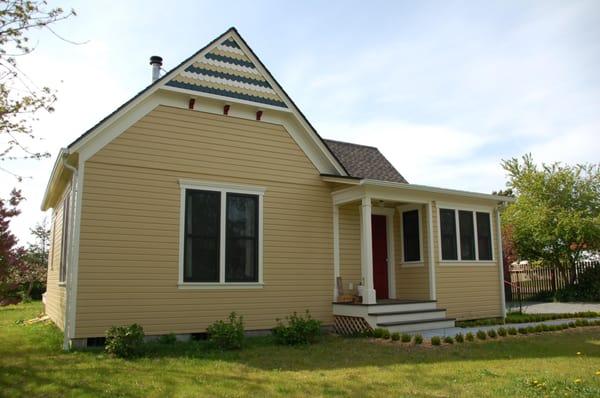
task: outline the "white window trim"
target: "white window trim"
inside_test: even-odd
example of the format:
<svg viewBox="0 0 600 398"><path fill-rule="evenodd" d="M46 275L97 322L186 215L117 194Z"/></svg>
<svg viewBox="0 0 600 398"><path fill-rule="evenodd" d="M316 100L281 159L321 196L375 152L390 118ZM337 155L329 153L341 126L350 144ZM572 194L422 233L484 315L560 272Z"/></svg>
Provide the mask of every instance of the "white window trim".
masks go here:
<svg viewBox="0 0 600 398"><path fill-rule="evenodd" d="M181 289L254 289L263 287L263 212L264 194L267 188L236 184L208 181L179 179L180 191L180 230L179 253L179 270L178 287ZM184 282L184 254L186 189L196 190L215 191L221 193L220 220L220 240L219 267L220 275L219 282ZM225 258L226 232L225 228L226 218L226 193L238 193L258 196L258 282L225 282Z"/></svg>
<svg viewBox="0 0 600 398"><path fill-rule="evenodd" d="M439 252L440 264L444 266L496 266L497 257L495 254L495 246L493 236L493 222L492 218L494 207L476 206L447 203L438 203L437 207L439 231L439 245L438 250ZM441 209L455 210L455 220L457 251L458 260L443 260L442 253ZM462 260L461 252L460 239L459 211L468 211L472 213L473 220L475 251L475 260ZM476 213L478 212L486 213L489 215L490 223L491 252L492 256L492 260L479 260L478 236L477 231L477 220Z"/></svg>
<svg viewBox="0 0 600 398"><path fill-rule="evenodd" d="M400 266L403 268L409 268L424 267L425 265L423 247L423 229L422 206L421 204L412 205L398 206L397 208L400 214L400 222L399 220L400 228ZM404 261L404 242L403 219L403 212L415 211L413 210L417 210L418 214L419 236L419 247L420 251L419 256L420 259L417 261Z"/></svg>

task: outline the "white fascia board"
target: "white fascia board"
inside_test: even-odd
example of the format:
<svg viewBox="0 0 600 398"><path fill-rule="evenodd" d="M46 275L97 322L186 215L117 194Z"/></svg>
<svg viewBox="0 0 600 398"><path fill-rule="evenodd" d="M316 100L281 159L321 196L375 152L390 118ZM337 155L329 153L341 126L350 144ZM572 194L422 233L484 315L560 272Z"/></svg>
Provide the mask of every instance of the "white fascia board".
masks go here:
<svg viewBox="0 0 600 398"><path fill-rule="evenodd" d="M363 179L360 184L366 187L394 188L409 191L424 193L446 194L456 196L487 200L498 202L515 202L514 198L504 196L488 194L459 190L435 187L422 185L373 180L368 179Z"/></svg>

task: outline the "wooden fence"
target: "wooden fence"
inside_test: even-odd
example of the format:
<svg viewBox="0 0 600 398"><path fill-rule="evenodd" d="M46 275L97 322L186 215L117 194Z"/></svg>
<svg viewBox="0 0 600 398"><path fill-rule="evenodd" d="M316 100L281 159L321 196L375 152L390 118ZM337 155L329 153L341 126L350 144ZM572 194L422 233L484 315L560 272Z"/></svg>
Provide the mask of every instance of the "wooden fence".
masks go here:
<svg viewBox="0 0 600 398"><path fill-rule="evenodd" d="M572 272L575 272L575 283L580 274L586 269L600 267L600 261L582 261L577 263L574 270L568 269L565 275L555 268L525 268L521 270L511 270L510 275L510 279L507 278L510 283L507 283L505 292L507 301L519 300L519 289L521 298L523 300L550 295L569 284Z"/></svg>

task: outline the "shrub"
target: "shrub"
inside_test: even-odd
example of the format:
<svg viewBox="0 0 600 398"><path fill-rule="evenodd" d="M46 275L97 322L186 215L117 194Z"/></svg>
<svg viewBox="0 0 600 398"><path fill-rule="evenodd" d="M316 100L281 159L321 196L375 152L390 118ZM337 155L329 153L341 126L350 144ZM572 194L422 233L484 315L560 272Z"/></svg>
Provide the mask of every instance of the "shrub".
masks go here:
<svg viewBox="0 0 600 398"><path fill-rule="evenodd" d="M312 318L308 310L307 311L304 317L295 312L287 318L287 325L278 320L278 324L272 331L276 342L280 344L291 345L308 344L316 342L321 333L321 322Z"/></svg>
<svg viewBox="0 0 600 398"><path fill-rule="evenodd" d="M568 327L571 328L575 328L576 326L575 322L572 321L568 323Z"/></svg>
<svg viewBox="0 0 600 398"><path fill-rule="evenodd" d="M553 329L549 326L551 325L543 324L541 326L541 331L548 331Z"/></svg>
<svg viewBox="0 0 600 398"><path fill-rule="evenodd" d="M499 336L504 337L508 336L507 335L507 329L503 327L500 327L497 331Z"/></svg>
<svg viewBox="0 0 600 398"><path fill-rule="evenodd" d="M556 294L557 301L574 301L595 302L600 301L600 266L586 269L578 275L578 280L577 284L568 286L560 290Z"/></svg>
<svg viewBox="0 0 600 398"><path fill-rule="evenodd" d="M403 342L410 342L412 337L411 336L411 335L404 333L403 335L402 333L401 340Z"/></svg>
<svg viewBox="0 0 600 398"><path fill-rule="evenodd" d="M448 344L452 344L454 343L454 339L450 336L446 336L444 339L444 342Z"/></svg>
<svg viewBox="0 0 600 398"><path fill-rule="evenodd" d="M441 338L438 336L435 336L431 337L431 344L435 346L439 346L441 343Z"/></svg>
<svg viewBox="0 0 600 398"><path fill-rule="evenodd" d="M231 312L228 318L228 321L218 320L207 328L208 339L219 348L224 350L239 349L242 347L244 340L244 334L243 319L240 315L239 318L235 312Z"/></svg>
<svg viewBox="0 0 600 398"><path fill-rule="evenodd" d="M509 328L508 329L508 334L511 335L517 335L517 333L518 333L516 328L512 327L511 327Z"/></svg>
<svg viewBox="0 0 600 398"><path fill-rule="evenodd" d="M162 335L158 338L158 342L161 344L173 344L177 341L176 336L174 333L169 333L171 334Z"/></svg>
<svg viewBox="0 0 600 398"><path fill-rule="evenodd" d="M487 336L485 331L482 330L478 330L476 334L477 338L481 340L486 340Z"/></svg>
<svg viewBox="0 0 600 398"><path fill-rule="evenodd" d="M525 335L529 333L528 328L527 328L521 327L523 328L519 328L518 331L521 334Z"/></svg>
<svg viewBox="0 0 600 398"><path fill-rule="evenodd" d="M391 334L391 337L392 341L396 341L400 340L400 333L396 332L395 332Z"/></svg>
<svg viewBox="0 0 600 398"><path fill-rule="evenodd" d="M534 326L534 331L538 333L540 333L544 331L543 325L541 324Z"/></svg>
<svg viewBox="0 0 600 398"><path fill-rule="evenodd" d="M495 329L489 329L487 333L490 338L495 338L497 337L497 333Z"/></svg>
<svg viewBox="0 0 600 398"><path fill-rule="evenodd" d="M135 324L127 326L113 326L107 330L105 348L106 352L114 356L122 358L131 358L140 354L143 348L144 336L144 332L142 326Z"/></svg>
<svg viewBox="0 0 600 398"><path fill-rule="evenodd" d="M535 327L533 326L529 326L525 329L527 329L528 333L535 333L536 331Z"/></svg>
<svg viewBox="0 0 600 398"><path fill-rule="evenodd" d="M564 330L569 328L568 324L561 324L560 327L561 330Z"/></svg>
<svg viewBox="0 0 600 398"><path fill-rule="evenodd" d="M384 333L386 330L387 329L379 328L375 328L373 332L373 337L376 338L383 338Z"/></svg>
<svg viewBox="0 0 600 398"><path fill-rule="evenodd" d="M382 338L385 339L389 339L391 338L391 334L389 330L388 329L384 329L383 331Z"/></svg>
<svg viewBox="0 0 600 398"><path fill-rule="evenodd" d="M416 334L414 337L414 343L415 345L419 345L423 343L423 338L421 334Z"/></svg>
<svg viewBox="0 0 600 398"><path fill-rule="evenodd" d="M474 342L474 336L472 332L467 332L469 333L466 333L465 337L466 341L472 342L473 340Z"/></svg>
<svg viewBox="0 0 600 398"><path fill-rule="evenodd" d="M462 333L459 333L455 335L455 341L458 343L463 343L464 341L464 337Z"/></svg>

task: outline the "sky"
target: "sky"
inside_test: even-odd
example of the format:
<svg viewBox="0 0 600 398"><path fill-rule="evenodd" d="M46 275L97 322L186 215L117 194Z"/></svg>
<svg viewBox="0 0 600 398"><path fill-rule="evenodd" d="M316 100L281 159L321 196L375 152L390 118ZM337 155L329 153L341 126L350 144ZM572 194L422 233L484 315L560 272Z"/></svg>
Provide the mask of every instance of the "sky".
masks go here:
<svg viewBox="0 0 600 398"><path fill-rule="evenodd" d="M60 39L47 31L34 32L35 52L19 59L20 67L35 85L56 88L58 99L53 114L41 114L33 126L38 140L27 142L28 147L51 152L52 158L39 161L4 161L0 166L27 178L19 182L10 174L0 171L0 196L6 198L12 188L20 188L27 200L21 204L22 213L11 225L23 244L30 239L29 228L51 214L39 211L43 195L57 152L151 82L149 55L161 55L167 71L234 25L323 137L377 146L410 183L488 193L505 187L506 177L500 161L531 152L536 162L563 162L571 164L600 161L600 1L289 1L125 1L49 1L50 5L76 10L77 16L54 26L56 32L76 45Z"/></svg>

